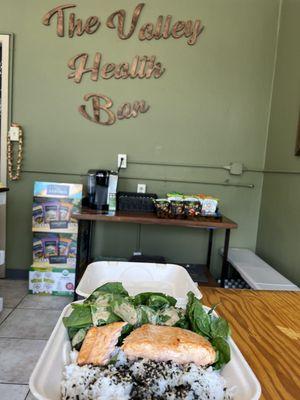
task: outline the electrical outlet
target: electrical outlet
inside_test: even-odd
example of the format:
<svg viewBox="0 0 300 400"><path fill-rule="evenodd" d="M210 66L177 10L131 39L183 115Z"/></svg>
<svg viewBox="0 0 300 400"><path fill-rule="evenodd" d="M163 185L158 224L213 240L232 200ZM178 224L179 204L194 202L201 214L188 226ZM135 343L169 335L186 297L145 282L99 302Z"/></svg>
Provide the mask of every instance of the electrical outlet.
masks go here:
<svg viewBox="0 0 300 400"><path fill-rule="evenodd" d="M146 184L138 184L137 187L137 193L146 193Z"/></svg>
<svg viewBox="0 0 300 400"><path fill-rule="evenodd" d="M127 155L125 154L118 154L118 168L127 168Z"/></svg>

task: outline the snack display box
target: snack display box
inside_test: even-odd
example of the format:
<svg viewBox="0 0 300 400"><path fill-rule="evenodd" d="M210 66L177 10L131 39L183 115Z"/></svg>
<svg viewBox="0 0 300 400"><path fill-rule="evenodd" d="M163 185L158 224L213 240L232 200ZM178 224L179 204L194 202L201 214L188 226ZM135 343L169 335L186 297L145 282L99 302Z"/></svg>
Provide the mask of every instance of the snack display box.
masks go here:
<svg viewBox="0 0 300 400"><path fill-rule="evenodd" d="M186 295L191 290L199 300L202 296L196 284L185 269L179 265L171 264L140 263L136 262L104 262L96 262L92 263L88 266L81 279L79 284L76 289L76 293L83 297L87 297L98 287L108 282L121 282L130 295L135 295L142 292L160 292L175 297L180 308L186 306Z"/></svg>
<svg viewBox="0 0 300 400"><path fill-rule="evenodd" d="M78 229L77 221L71 217L72 213L79 208L82 196L82 184L74 184L50 182L42 182L36 181L34 185L34 199L32 211L32 228L33 232L44 232L77 233Z"/></svg>
<svg viewBox="0 0 300 400"><path fill-rule="evenodd" d="M61 396L60 392L64 366L69 363L69 354L71 347L66 328L64 327L62 319L70 314L72 310L71 305L67 305L63 311L31 376L29 384L31 392L37 400L60 400ZM231 338L229 341L231 349L231 361L222 369L221 374L227 381L228 387L235 387L234 400L259 400L261 393L261 388L259 383L253 372L236 345Z"/></svg>

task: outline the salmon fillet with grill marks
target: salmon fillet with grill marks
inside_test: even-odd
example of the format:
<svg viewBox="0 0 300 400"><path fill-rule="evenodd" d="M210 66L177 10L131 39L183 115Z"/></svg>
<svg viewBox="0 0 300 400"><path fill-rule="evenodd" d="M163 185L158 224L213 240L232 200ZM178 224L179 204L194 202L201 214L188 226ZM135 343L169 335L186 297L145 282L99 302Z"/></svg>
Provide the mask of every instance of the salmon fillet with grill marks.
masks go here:
<svg viewBox="0 0 300 400"><path fill-rule="evenodd" d="M175 327L159 326L146 324L135 330L125 339L122 348L126 355L129 359L144 358L156 361L173 361L179 364L186 364L192 362L200 366L205 366L214 363L216 358L216 353L209 341L203 337L191 331Z"/></svg>
<svg viewBox="0 0 300 400"><path fill-rule="evenodd" d="M94 327L90 328L86 335L78 356L77 362L79 366L87 364L91 364L97 366L106 365L109 361L117 343L122 331L122 328L128 323L124 322L116 322L104 326L98 327Z"/></svg>

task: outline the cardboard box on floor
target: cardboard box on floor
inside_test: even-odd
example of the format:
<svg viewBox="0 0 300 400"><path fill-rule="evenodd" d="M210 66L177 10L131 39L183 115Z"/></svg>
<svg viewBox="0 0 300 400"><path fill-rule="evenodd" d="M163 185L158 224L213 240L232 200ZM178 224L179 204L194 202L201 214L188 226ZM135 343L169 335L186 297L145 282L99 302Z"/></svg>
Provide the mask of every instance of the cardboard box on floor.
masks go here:
<svg viewBox="0 0 300 400"><path fill-rule="evenodd" d="M33 248L33 264L30 269L29 274L29 291L34 294L67 295L73 295L75 279L75 274L78 224L76 220L71 217L72 213L80 207L82 196L82 184L57 183L53 182L35 182L34 189L34 198L32 214Z"/></svg>
<svg viewBox="0 0 300 400"><path fill-rule="evenodd" d="M75 269L64 268L40 267L31 266L29 273L29 290L30 294L49 295L72 296L74 292L75 272Z"/></svg>

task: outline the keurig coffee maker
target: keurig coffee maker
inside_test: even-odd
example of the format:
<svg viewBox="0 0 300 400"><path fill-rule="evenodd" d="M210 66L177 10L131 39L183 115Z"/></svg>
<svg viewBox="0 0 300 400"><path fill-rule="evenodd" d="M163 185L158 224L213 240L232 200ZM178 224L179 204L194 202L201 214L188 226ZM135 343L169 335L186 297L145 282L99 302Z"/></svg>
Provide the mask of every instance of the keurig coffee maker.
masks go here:
<svg viewBox="0 0 300 400"><path fill-rule="evenodd" d="M115 211L116 207L116 196L118 177L118 173L113 171L105 170L88 170L88 181L87 190L88 188L87 206L93 209L96 209L105 212L111 211Z"/></svg>

